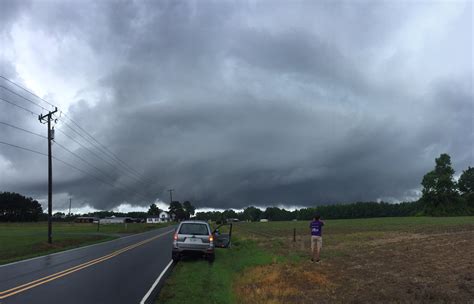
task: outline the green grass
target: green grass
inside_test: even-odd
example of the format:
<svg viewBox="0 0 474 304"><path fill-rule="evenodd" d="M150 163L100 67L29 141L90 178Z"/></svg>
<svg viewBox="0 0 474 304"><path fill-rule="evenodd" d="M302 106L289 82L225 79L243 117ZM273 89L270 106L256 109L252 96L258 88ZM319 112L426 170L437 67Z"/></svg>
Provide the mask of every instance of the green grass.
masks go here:
<svg viewBox="0 0 474 304"><path fill-rule="evenodd" d="M462 217L391 217L381 218L349 219L326 220L326 226L323 231L330 233L346 233L370 231L395 231L410 232L414 233L419 232L445 232L454 229L458 229L462 226L474 226L474 217L470 216ZM293 228L297 228L297 233L307 233L309 229L309 221L284 221L282 222L273 222L263 223L259 222L245 223L240 223L236 225L238 231L239 226L248 230L259 232L269 233L277 235L289 235L293 233Z"/></svg>
<svg viewBox="0 0 474 304"><path fill-rule="evenodd" d="M63 223L53 223L53 244L47 244L47 222L40 222L38 223L0 223L0 264L3 264L24 259L51 253L114 239L120 237L120 235L144 232L153 229L163 227L167 224L117 224L101 225L99 233L97 230L97 224Z"/></svg>
<svg viewBox="0 0 474 304"><path fill-rule="evenodd" d="M216 249L216 261L212 264L202 259L187 259L179 262L174 269L172 274L161 291L160 296L156 303L192 303L196 304L225 303L235 303L235 296L232 290L232 283L236 277L247 267L268 264L279 258L259 248L255 242L250 240L245 241L241 241L234 239L233 246L228 249Z"/></svg>

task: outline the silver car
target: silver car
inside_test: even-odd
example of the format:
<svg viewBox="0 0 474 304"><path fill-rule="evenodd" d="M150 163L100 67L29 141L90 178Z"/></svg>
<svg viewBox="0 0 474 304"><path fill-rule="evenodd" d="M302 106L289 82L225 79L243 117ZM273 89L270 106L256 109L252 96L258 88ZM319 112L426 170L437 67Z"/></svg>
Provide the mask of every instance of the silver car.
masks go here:
<svg viewBox="0 0 474 304"><path fill-rule="evenodd" d="M196 254L201 254L206 257L210 262L214 261L215 256L214 235L208 223L203 221L182 221L179 225L174 236L172 254L173 261L178 261L182 255L192 253Z"/></svg>

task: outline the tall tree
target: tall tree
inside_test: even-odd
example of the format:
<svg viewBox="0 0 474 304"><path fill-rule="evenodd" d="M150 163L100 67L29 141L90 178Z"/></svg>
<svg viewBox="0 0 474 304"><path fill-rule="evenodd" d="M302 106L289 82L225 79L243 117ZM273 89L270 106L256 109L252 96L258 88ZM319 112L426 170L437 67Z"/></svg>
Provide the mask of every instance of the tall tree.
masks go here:
<svg viewBox="0 0 474 304"><path fill-rule="evenodd" d="M262 210L253 206L248 206L250 207L245 208L243 212L243 219L246 220L255 221L259 221L262 213Z"/></svg>
<svg viewBox="0 0 474 304"><path fill-rule="evenodd" d="M185 212L186 218L187 219L188 219L193 215L195 214L195 209L196 209L189 201L185 201L184 203L183 201L183 208Z"/></svg>
<svg viewBox="0 0 474 304"><path fill-rule="evenodd" d="M161 211L154 202L153 204L151 204L147 213L148 215L153 216L157 216L159 215Z"/></svg>
<svg viewBox="0 0 474 304"><path fill-rule="evenodd" d="M176 220L180 221L185 219L186 217L186 215L182 205L179 201L172 201L169 207L169 213L174 216L175 220Z"/></svg>
<svg viewBox="0 0 474 304"><path fill-rule="evenodd" d="M435 169L427 173L423 178L422 183L423 188L421 201L422 200L426 213L432 215L446 215L450 213L449 209L453 209L458 199L458 194L456 190L456 184L453 178L454 172L455 172L451 165L451 157L447 154L442 154L434 161L436 162Z"/></svg>
<svg viewBox="0 0 474 304"><path fill-rule="evenodd" d="M460 177L458 183L458 187L461 193L464 194L470 194L474 193L474 168L468 167L468 169L463 171L463 172Z"/></svg>
<svg viewBox="0 0 474 304"><path fill-rule="evenodd" d="M473 214L474 212L474 168L469 167L467 170L463 171L463 172L459 179L458 183L458 187L462 195L462 198L465 202L470 210L470 213Z"/></svg>
<svg viewBox="0 0 474 304"><path fill-rule="evenodd" d="M222 212L223 218L227 220L227 219L236 218L238 217L237 213L233 210L231 209L227 209L229 210L225 210Z"/></svg>

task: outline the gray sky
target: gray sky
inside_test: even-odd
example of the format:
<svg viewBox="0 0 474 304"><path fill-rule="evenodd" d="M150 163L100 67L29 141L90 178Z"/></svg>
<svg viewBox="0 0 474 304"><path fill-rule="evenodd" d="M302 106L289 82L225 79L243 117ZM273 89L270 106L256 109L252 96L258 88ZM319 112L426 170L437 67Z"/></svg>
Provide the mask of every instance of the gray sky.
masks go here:
<svg viewBox="0 0 474 304"><path fill-rule="evenodd" d="M202 208L241 208L248 205L314 206L319 204L381 199L391 201L410 200L418 198L422 176L434 167L434 159L441 153L450 153L457 174L474 165L473 40L473 2L463 1L173 1L24 1L0 0L0 74L18 83L54 104L137 173L132 173L67 127L75 125L62 114L56 126L55 156L89 173L85 174L58 162L54 163L55 209L65 209L71 196L76 207L88 205L97 209L111 209L124 204L145 206L156 200L168 201L167 189L174 188L176 200L190 200ZM17 192L44 200L47 193L47 164L46 157L0 145L0 190ZM0 100L0 120L45 135L47 130L37 117ZM46 140L0 124L0 140L43 152L47 151ZM41 114L46 111L1 88L0 96ZM0 79L0 85L23 95L28 94ZM62 145L87 160L88 165L57 145ZM104 159L99 158L69 138L77 140ZM98 182L91 174L116 187ZM29 95L33 100L50 109L48 105Z"/></svg>

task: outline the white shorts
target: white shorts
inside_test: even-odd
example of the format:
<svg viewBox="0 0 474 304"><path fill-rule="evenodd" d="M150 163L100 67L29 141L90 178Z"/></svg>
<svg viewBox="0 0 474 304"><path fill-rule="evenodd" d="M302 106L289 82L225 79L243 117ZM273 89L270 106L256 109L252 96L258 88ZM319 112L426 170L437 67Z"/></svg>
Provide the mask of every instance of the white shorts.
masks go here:
<svg viewBox="0 0 474 304"><path fill-rule="evenodd" d="M322 248L322 237L320 236L311 236L311 250L314 251L315 247L319 250Z"/></svg>

